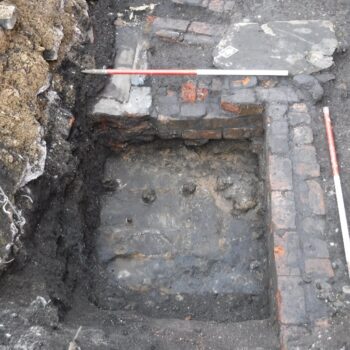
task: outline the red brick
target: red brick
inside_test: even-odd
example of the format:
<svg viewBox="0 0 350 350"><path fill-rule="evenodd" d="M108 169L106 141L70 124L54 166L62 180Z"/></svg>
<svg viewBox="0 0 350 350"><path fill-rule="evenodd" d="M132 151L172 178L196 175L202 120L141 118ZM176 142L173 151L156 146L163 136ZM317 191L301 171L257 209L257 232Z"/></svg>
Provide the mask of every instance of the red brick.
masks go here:
<svg viewBox="0 0 350 350"><path fill-rule="evenodd" d="M223 138L226 139L230 139L234 140L241 139L249 139L254 137L263 135L263 128L261 127L238 127L236 128L225 128L223 131Z"/></svg>
<svg viewBox="0 0 350 350"><path fill-rule="evenodd" d="M236 114L239 116L244 116L259 115L263 113L264 109L263 105L257 104L246 104L232 103L224 101L225 102L221 102L221 108L226 111L229 112Z"/></svg>
<svg viewBox="0 0 350 350"><path fill-rule="evenodd" d="M181 97L183 101L189 103L193 103L196 101L197 97L197 92L196 85L194 82L190 81L183 84L181 90Z"/></svg>
<svg viewBox="0 0 350 350"><path fill-rule="evenodd" d="M331 262L329 259L306 259L305 264L305 272L321 278L330 278L334 277L334 273Z"/></svg>
<svg viewBox="0 0 350 350"><path fill-rule="evenodd" d="M184 139L194 140L201 139L220 139L222 138L222 134L221 130L187 130L182 133L183 140Z"/></svg>

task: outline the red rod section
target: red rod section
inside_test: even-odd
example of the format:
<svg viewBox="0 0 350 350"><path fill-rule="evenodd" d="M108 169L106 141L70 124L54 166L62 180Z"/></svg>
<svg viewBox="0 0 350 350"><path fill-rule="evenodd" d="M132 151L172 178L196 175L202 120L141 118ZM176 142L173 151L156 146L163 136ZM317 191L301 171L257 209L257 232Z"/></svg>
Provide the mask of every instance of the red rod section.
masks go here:
<svg viewBox="0 0 350 350"><path fill-rule="evenodd" d="M325 124L328 141L329 150L330 154L331 161L333 173L333 176L339 175L339 169L336 152L335 141L334 134L331 121L329 109L328 107L324 107L324 114Z"/></svg>

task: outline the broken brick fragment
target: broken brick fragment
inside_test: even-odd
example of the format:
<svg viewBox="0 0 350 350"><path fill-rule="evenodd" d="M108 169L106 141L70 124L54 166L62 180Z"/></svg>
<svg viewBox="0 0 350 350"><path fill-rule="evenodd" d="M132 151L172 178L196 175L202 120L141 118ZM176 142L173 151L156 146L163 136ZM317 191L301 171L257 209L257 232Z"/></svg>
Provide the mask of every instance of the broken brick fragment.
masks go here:
<svg viewBox="0 0 350 350"><path fill-rule="evenodd" d="M196 94L197 92L197 100L200 101L205 101L207 99L209 92L207 88L198 88Z"/></svg>
<svg viewBox="0 0 350 350"><path fill-rule="evenodd" d="M188 81L182 85L181 92L181 97L184 102L189 103L193 103L196 101L197 97L197 93L196 84L192 81Z"/></svg>

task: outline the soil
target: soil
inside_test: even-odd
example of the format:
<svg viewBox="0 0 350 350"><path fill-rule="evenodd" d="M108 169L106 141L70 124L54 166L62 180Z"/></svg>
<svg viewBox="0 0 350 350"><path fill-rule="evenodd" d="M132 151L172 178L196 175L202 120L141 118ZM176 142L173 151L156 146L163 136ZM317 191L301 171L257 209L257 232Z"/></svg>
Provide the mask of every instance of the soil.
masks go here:
<svg viewBox="0 0 350 350"><path fill-rule="evenodd" d="M72 109L76 122L65 147L49 158L44 175L16 195L16 203L30 219L20 252L2 279L0 289L0 344L11 350L15 344L30 349L66 349L80 324L86 328L83 338L85 349L137 348L148 349L227 349L219 343L221 335L229 344L241 335L238 329L225 330L230 334L225 337L223 329L198 323L191 327L164 321L164 327L145 317L128 312L111 313L98 307L94 276L101 274L94 254L96 230L99 224L100 196L105 190L102 185L104 163L109 154L94 137L87 118L87 112L91 102L105 84L105 79L80 75L80 66L94 67L111 66L114 54L114 22L117 12L122 12L127 5L124 1L101 0L90 4L89 12L94 28L94 43L87 41L60 59L55 66L54 85L65 105ZM50 66L42 59L42 48L50 48L52 36L44 25L63 24L67 34L62 52L68 49L73 34L70 17L58 18L49 0L31 7L29 1L14 1L23 13L23 23L10 33L0 34L0 66L1 78L0 142L11 150L14 140L19 140L15 147L29 155L37 150L27 146L36 143L39 122L45 126L44 110L36 97L38 90L46 84ZM327 102L331 108L339 153L346 206L350 211L350 149L348 134L350 67L348 47L350 40L350 5L347 0L323 1L286 0L277 2L272 0L236 0L231 20L241 21L245 18L263 23L271 20L310 19L326 18L334 21L341 45L331 72L336 75L336 79L327 83L325 97L319 107ZM323 124L320 109L314 111L314 130L318 130L317 145L327 197L328 234L333 263L337 266L334 286L338 293L328 301L334 305L332 327L320 333L316 339L305 339L305 344L313 343L313 349L346 349L350 346L349 333L349 303L340 292L343 285L349 284L345 264ZM266 328L256 323L251 330L259 344L252 342L248 348L265 347L271 349L276 348L275 335L268 332L274 327L270 322ZM217 22L218 16L209 16L199 9L191 9L182 16ZM168 0L155 10L158 15L180 14L180 10L172 7ZM57 131L47 120L48 130L47 138L49 149L53 148ZM5 153L3 159L16 169L16 160ZM29 203L23 195L32 195L34 204ZM112 348L105 342L112 337L114 341ZM203 334L210 338L203 348ZM142 5L145 1L134 1L133 6ZM32 18L45 18L45 21L33 21ZM259 332L267 337L259 340ZM27 34L28 26L32 34ZM59 171L64 164L65 170Z"/></svg>

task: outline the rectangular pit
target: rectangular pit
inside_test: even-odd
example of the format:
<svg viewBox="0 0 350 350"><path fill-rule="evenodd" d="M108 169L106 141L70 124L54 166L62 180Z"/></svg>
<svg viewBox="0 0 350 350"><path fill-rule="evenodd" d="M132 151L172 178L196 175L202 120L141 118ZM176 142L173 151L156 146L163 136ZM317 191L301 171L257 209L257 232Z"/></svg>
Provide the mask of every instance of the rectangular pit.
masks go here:
<svg viewBox="0 0 350 350"><path fill-rule="evenodd" d="M157 141L152 143L129 147L126 151L109 158L106 164L104 184L107 191L102 200L101 223L98 238L98 257L108 274L108 284L104 298L100 302L109 308L131 309L151 317L225 321L238 321L267 318L269 314L268 283L268 264L265 232L266 226L264 215L264 183L261 176L261 166L258 155L253 152L250 141L213 141L201 147L187 147L180 141Z"/></svg>

